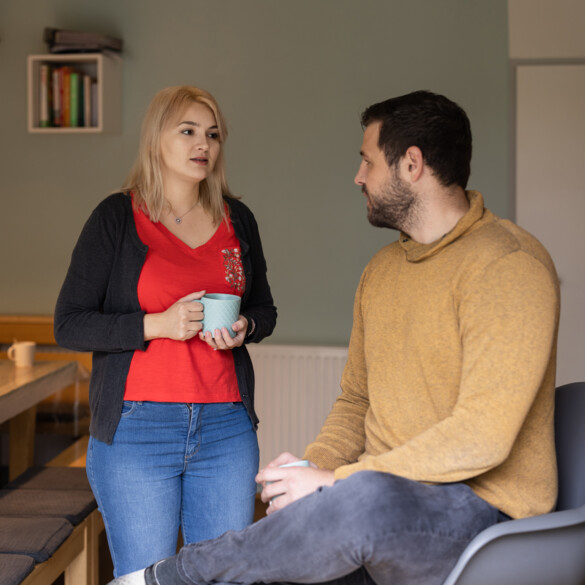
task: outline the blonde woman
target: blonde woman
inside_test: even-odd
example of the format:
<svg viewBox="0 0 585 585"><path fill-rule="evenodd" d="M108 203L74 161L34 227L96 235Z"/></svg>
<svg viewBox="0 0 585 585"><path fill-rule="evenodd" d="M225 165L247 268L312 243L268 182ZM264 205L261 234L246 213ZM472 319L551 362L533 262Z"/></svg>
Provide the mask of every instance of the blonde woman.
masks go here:
<svg viewBox="0 0 585 585"><path fill-rule="evenodd" d="M272 333L277 317L266 275L266 265L256 222L249 208L231 195L226 182L222 147L227 135L225 122L214 97L199 88L185 86L165 88L154 97L144 119L138 158L121 192L109 196L93 211L77 242L55 311L55 335L60 346L94 353L90 393L91 421L87 464L88 476L105 523L116 576L126 574L175 553L179 526L185 543L212 538L228 530L242 528L252 522L258 462L253 368L245 344L259 341ZM203 305L198 301L206 291L241 295L241 315L231 327L236 337L225 329L202 334Z"/></svg>

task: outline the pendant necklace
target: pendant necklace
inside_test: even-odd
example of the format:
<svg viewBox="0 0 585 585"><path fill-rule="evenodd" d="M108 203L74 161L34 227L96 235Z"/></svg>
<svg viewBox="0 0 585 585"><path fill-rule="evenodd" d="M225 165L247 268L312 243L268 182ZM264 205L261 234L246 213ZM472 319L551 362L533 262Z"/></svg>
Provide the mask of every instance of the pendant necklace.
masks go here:
<svg viewBox="0 0 585 585"><path fill-rule="evenodd" d="M191 211L199 204L199 200L197 200L194 205L183 214L180 216L176 216L174 220L176 224L181 224L182 222L182 218L184 217ZM173 210L171 205L171 211L173 215L175 215Z"/></svg>

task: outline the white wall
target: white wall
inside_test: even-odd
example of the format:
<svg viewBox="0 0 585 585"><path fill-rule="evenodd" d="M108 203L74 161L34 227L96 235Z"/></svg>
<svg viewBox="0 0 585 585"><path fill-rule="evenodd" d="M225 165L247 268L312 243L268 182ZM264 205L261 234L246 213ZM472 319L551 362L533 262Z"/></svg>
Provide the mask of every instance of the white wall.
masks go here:
<svg viewBox="0 0 585 585"><path fill-rule="evenodd" d="M559 333L557 385L585 379L585 244L585 131L585 2L573 0L509 0L510 55L512 59L512 98L515 114L512 119L514 140L512 151L515 161L513 190L515 195L517 223L538 237L547 248L555 262L561 283L561 317Z"/></svg>

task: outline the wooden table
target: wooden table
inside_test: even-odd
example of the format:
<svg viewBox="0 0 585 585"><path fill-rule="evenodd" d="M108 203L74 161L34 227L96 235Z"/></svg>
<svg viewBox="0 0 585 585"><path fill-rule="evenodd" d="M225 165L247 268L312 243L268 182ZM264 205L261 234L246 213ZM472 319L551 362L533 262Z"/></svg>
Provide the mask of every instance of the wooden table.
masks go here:
<svg viewBox="0 0 585 585"><path fill-rule="evenodd" d="M33 465L36 417L36 405L50 395L76 382L78 367L77 362L52 361L43 361L37 362L31 367L15 367L11 361L5 360L0 360L0 423L10 420L10 445L9 478L13 479Z"/></svg>

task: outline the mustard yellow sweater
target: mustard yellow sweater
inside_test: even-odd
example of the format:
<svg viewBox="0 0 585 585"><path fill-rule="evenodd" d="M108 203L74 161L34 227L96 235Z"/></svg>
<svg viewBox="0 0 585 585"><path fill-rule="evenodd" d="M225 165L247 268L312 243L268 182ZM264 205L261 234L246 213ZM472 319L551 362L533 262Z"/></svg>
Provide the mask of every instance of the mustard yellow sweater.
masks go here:
<svg viewBox="0 0 585 585"><path fill-rule="evenodd" d="M553 428L555 364L559 305L559 287L554 265L544 247L526 231L484 209L481 193L469 191L470 209L450 233L432 244L422 245L401 234L398 240L379 251L365 268L355 297L353 327L347 364L342 377L341 393L316 440L308 446L304 456L324 468L335 470L336 480L362 470L377 470L428 483L464 482L490 504L515 518L549 512L554 507L557 491Z"/></svg>

